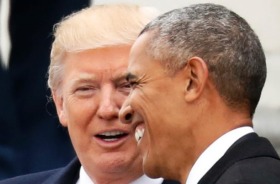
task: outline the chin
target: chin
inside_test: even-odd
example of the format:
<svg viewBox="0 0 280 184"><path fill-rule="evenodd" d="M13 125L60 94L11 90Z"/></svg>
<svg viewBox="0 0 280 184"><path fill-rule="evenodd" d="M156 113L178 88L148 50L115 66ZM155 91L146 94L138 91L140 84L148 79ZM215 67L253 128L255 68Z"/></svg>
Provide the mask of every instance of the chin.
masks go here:
<svg viewBox="0 0 280 184"><path fill-rule="evenodd" d="M162 177L162 176L157 168L152 165L148 164L144 164L146 165L143 165L143 170L146 175L151 178L158 178Z"/></svg>
<svg viewBox="0 0 280 184"><path fill-rule="evenodd" d="M103 164L99 164L100 167L98 168L102 168L103 172L110 173L114 173L123 172L121 171L126 170L128 163L126 161L115 159L117 160L109 160L106 162L101 163Z"/></svg>
<svg viewBox="0 0 280 184"><path fill-rule="evenodd" d="M130 170L132 168L136 170L138 169L135 167L139 167L140 170L142 170L141 167L142 160L140 156L141 155L136 155L128 156L124 154L126 153L123 153L119 154L113 154L106 158L104 158L104 160L106 159L106 163L103 163L103 168L107 170L108 171L116 172L120 172Z"/></svg>
<svg viewBox="0 0 280 184"><path fill-rule="evenodd" d="M151 178L157 178L162 177L161 170L160 168L163 168L155 162L155 158L154 160L147 152L146 154L143 158L143 170L145 174Z"/></svg>

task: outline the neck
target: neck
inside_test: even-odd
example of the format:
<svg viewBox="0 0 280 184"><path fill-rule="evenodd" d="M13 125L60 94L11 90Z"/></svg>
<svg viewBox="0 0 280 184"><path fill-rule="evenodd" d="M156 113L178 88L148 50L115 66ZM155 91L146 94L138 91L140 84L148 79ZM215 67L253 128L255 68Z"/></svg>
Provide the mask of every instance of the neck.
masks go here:
<svg viewBox="0 0 280 184"><path fill-rule="evenodd" d="M193 125L193 134L192 132L193 137L187 137L192 141L193 145L192 149L189 149L189 152L192 152L192 160L189 164L185 166L185 170L181 173L180 178L180 183L186 183L187 179L192 168L196 161L199 157L213 142L226 133L234 129L241 127L248 126L252 126L252 120L248 114L240 112L232 111L232 109L226 108L209 107L201 112L204 114L200 114L195 118L194 118L192 123Z"/></svg>
<svg viewBox="0 0 280 184"><path fill-rule="evenodd" d="M103 169L99 168L88 168L92 170L86 170L88 169L84 167L85 171L90 178L91 180L95 184L113 184L126 183L130 183L139 178L143 175L143 171L141 162L137 162L137 164L130 167L126 167L117 169L113 169L111 170L107 168Z"/></svg>
<svg viewBox="0 0 280 184"><path fill-rule="evenodd" d="M91 177L91 179L94 183L95 184L113 184L126 183L130 183L137 179L143 175L142 173L137 175L132 173L129 173L129 172L124 175L118 175L120 174L115 175L109 174L101 176L95 177Z"/></svg>

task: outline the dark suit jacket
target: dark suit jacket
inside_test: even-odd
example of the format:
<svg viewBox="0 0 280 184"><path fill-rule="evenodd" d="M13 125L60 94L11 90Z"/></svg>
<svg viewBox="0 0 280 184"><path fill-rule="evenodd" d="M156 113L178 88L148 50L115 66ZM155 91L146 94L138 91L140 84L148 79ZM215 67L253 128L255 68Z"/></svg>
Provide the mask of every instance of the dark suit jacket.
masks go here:
<svg viewBox="0 0 280 184"><path fill-rule="evenodd" d="M240 139L233 145L230 148L225 154L204 176L199 182L199 184L280 184L280 160L275 150L271 144L267 139L259 137L256 133L253 133L246 135Z"/></svg>
<svg viewBox="0 0 280 184"><path fill-rule="evenodd" d="M77 181L79 177L79 172L81 164L77 158L75 158L72 162L65 167L63 168L48 171L37 173L26 175L0 181L0 184L76 184ZM178 184L180 183L173 181L169 180L165 180L164 179L163 184Z"/></svg>
<svg viewBox="0 0 280 184"><path fill-rule="evenodd" d="M75 156L67 131L62 128L59 123L52 103L49 103L47 98L50 94L46 86L47 79L46 75L50 59L49 57L52 40L53 25L58 22L61 18L71 13L89 5L90 0L9 0L11 9L10 13L9 26L11 41L11 52L9 65L9 69L5 70L0 64L0 179L45 170L61 167L70 162Z"/></svg>

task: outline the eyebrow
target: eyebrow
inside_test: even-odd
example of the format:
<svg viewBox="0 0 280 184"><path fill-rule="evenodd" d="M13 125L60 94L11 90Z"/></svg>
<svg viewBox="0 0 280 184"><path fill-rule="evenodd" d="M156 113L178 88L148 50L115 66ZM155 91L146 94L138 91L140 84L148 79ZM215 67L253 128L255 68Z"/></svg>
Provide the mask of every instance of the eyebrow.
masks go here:
<svg viewBox="0 0 280 184"><path fill-rule="evenodd" d="M94 77L81 77L83 78L74 79L71 83L72 86L74 86L80 83L87 83L91 82L96 81L96 78Z"/></svg>
<svg viewBox="0 0 280 184"><path fill-rule="evenodd" d="M82 83L95 82L99 79L96 78L96 76L86 75L82 76L80 76L80 78L74 79L73 83L72 81L72 85L77 85L75 84ZM111 80L113 83L117 83L123 80L126 80L126 73L120 73L122 74L118 74L114 76L112 76Z"/></svg>
<svg viewBox="0 0 280 184"><path fill-rule="evenodd" d="M129 72L129 73L126 74L126 79L128 82L134 79L134 80L138 78L137 76Z"/></svg>

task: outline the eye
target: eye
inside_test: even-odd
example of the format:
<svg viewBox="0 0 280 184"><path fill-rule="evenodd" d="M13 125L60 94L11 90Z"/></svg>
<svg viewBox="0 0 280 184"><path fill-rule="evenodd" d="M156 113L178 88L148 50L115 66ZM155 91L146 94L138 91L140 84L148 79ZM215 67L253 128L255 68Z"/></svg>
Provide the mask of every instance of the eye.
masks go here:
<svg viewBox="0 0 280 184"><path fill-rule="evenodd" d="M140 78L133 74L129 73L128 73L126 77L126 80L129 84L131 89L135 89L138 85L139 87L140 82L142 78L143 77Z"/></svg>
<svg viewBox="0 0 280 184"><path fill-rule="evenodd" d="M75 94L81 97L87 97L91 96L95 93L96 89L95 87L91 86L81 86L77 88L76 87Z"/></svg>
<svg viewBox="0 0 280 184"><path fill-rule="evenodd" d="M129 84L131 89L135 89L139 83L138 81L129 81Z"/></svg>
<svg viewBox="0 0 280 184"><path fill-rule="evenodd" d="M76 90L79 91L87 91L91 89L90 87L80 87Z"/></svg>
<svg viewBox="0 0 280 184"><path fill-rule="evenodd" d="M127 94L129 93L131 89L130 84L126 81L123 82L119 84L118 85L118 89L124 93Z"/></svg>
<svg viewBox="0 0 280 184"><path fill-rule="evenodd" d="M121 84L121 87L124 88L130 89L131 87L129 82L123 82L125 83Z"/></svg>

